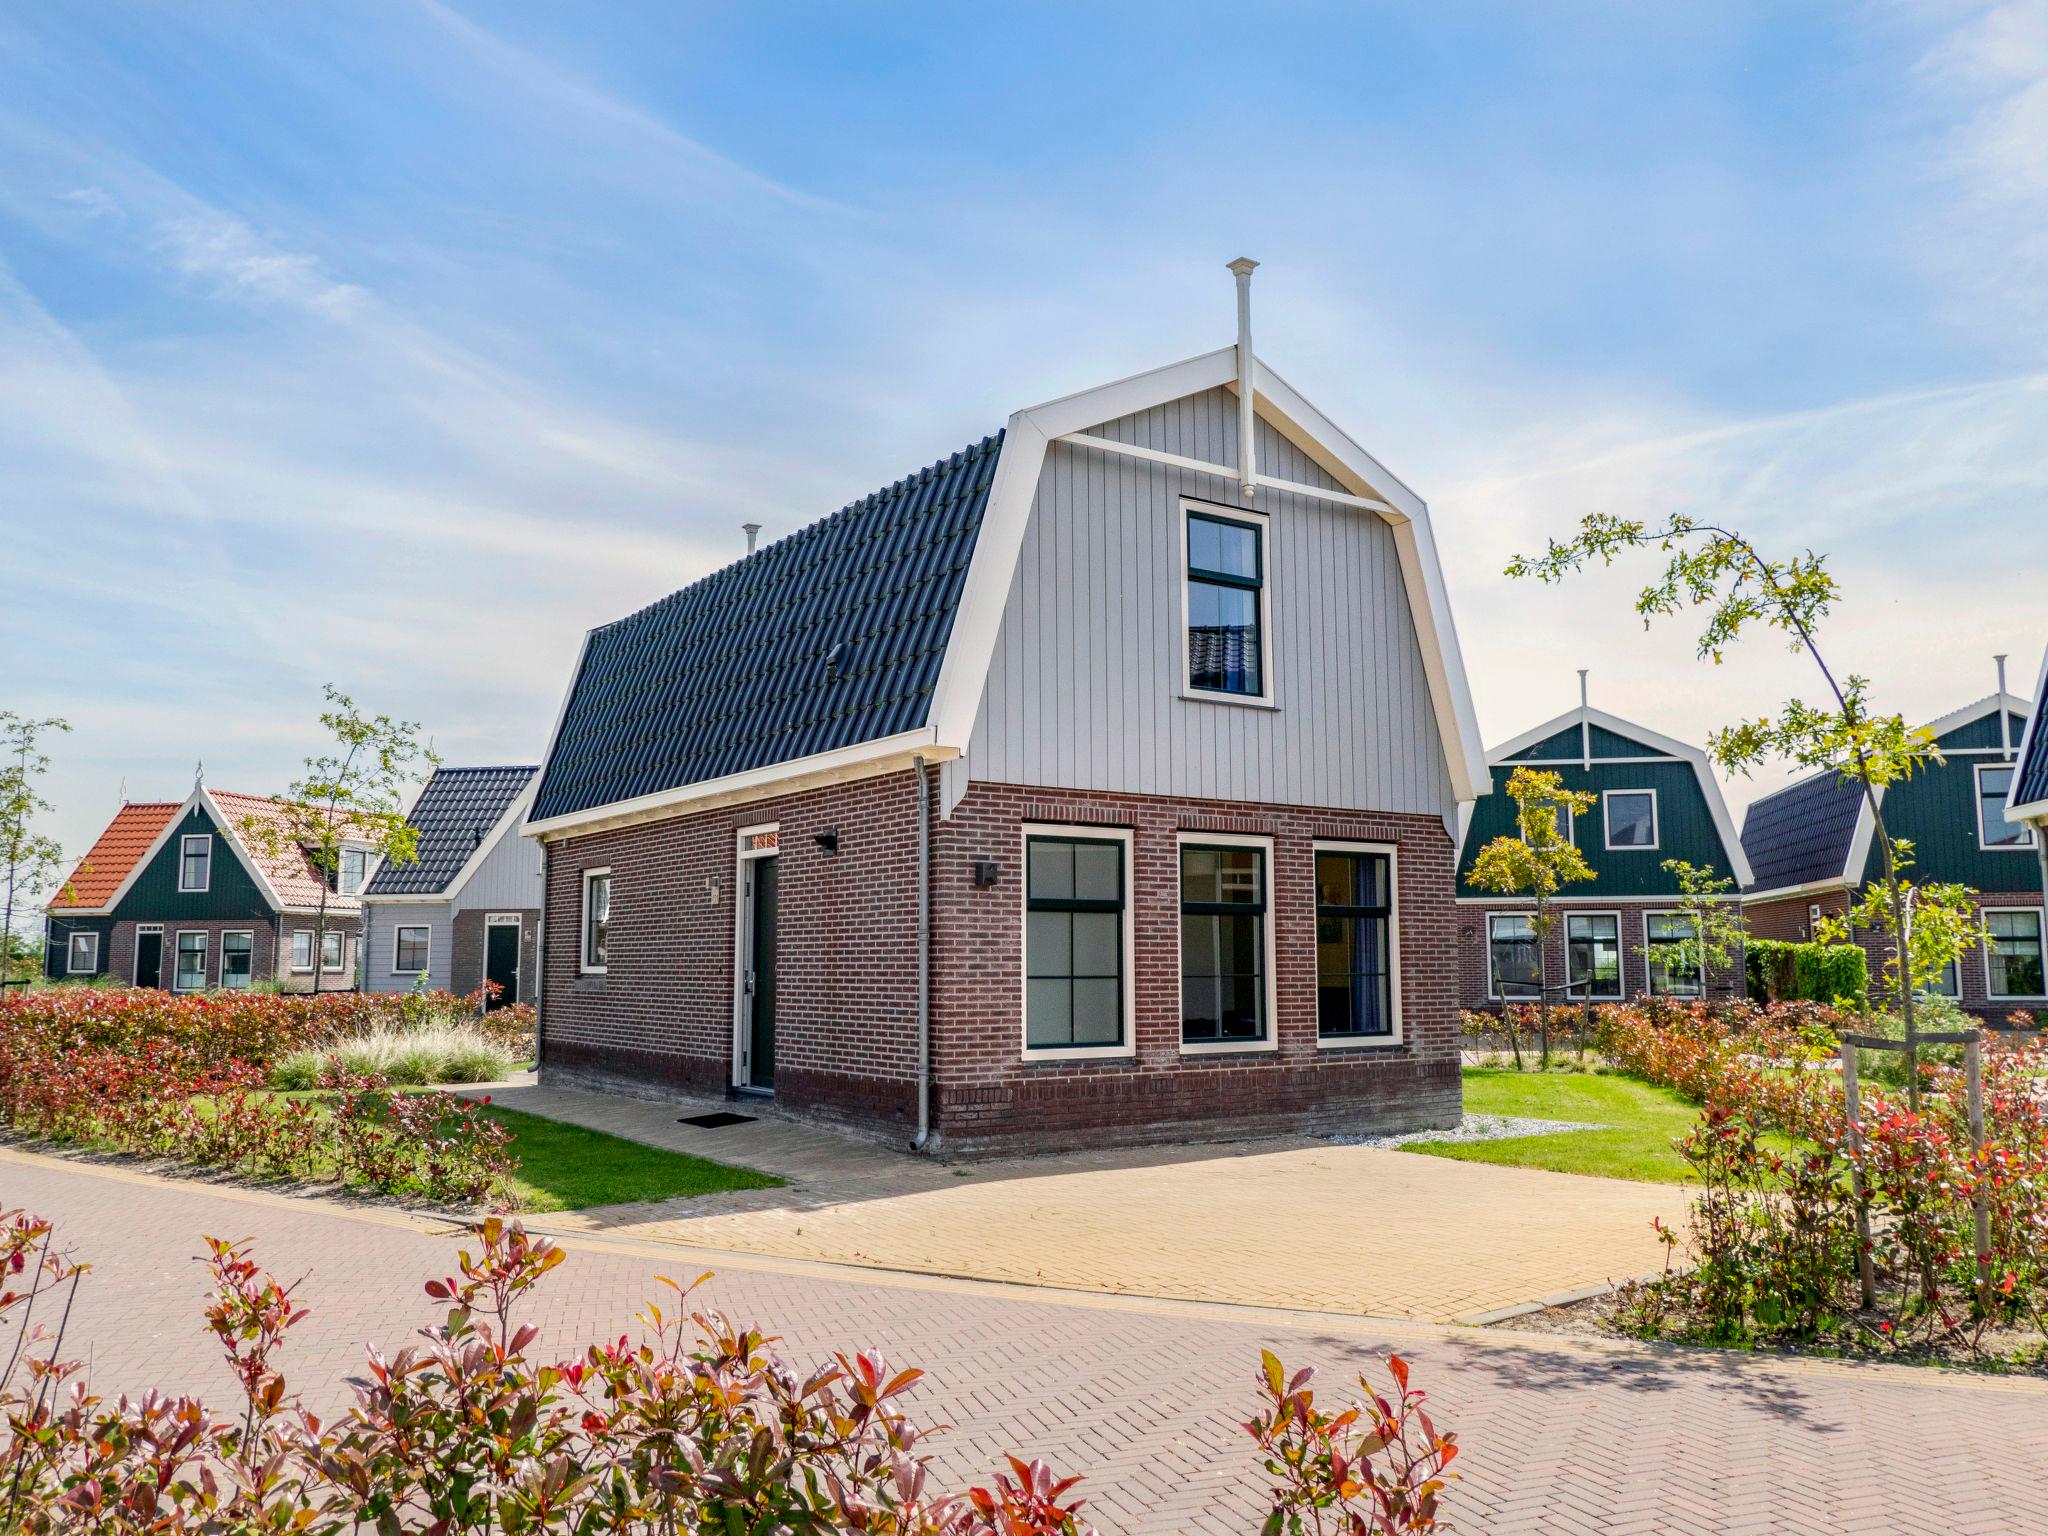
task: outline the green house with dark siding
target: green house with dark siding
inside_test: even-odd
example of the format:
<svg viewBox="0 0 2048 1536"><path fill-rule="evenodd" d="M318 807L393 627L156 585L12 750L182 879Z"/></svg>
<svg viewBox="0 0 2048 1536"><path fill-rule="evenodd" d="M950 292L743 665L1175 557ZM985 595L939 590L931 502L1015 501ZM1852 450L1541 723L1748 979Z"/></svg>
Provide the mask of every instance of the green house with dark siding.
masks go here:
<svg viewBox="0 0 2048 1536"><path fill-rule="evenodd" d="M1677 909L1680 885L1664 862L1679 859L1734 881L1729 899L1751 878L1746 856L1704 750L1584 704L1489 751L1493 793L1474 802L1462 831L1458 871L1461 988L1467 1008L1480 1009L1536 1000L1541 990L1533 906L1527 897L1504 897L1473 887L1468 879L1477 853L1498 836L1518 837L1517 807L1505 792L1510 775L1521 766L1556 773L1565 789L1595 795L1594 808L1571 819L1570 834L1596 878L1566 887L1553 904L1561 918L1549 941L1552 1002L1615 1001L1648 993L1677 996L1721 995L1735 989L1734 968L1702 978L1683 941L1694 937L1690 921Z"/></svg>

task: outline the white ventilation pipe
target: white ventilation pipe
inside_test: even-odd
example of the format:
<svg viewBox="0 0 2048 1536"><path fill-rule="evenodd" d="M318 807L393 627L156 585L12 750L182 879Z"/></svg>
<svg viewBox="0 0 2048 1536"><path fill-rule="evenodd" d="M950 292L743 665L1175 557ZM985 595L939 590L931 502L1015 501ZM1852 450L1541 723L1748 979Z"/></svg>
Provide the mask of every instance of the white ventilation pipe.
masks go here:
<svg viewBox="0 0 2048 1536"><path fill-rule="evenodd" d="M757 539L762 525L754 522L749 522L742 525L746 540L746 552L749 556L755 552Z"/></svg>
<svg viewBox="0 0 2048 1536"><path fill-rule="evenodd" d="M1255 449L1254 372L1251 330L1250 287L1251 272L1259 265L1255 260L1241 257L1228 264L1236 279L1238 333L1236 351L1240 451L1239 456L1240 489L1245 498L1254 498L1257 488L1257 471Z"/></svg>
<svg viewBox="0 0 2048 1536"><path fill-rule="evenodd" d="M1581 696L1580 725L1582 752L1582 771L1590 771L1591 762L1590 749L1590 733L1588 669L1578 669Z"/></svg>
<svg viewBox="0 0 2048 1536"><path fill-rule="evenodd" d="M2010 720L2005 701L2007 684L2006 671L2007 655L1999 654L1995 658L1997 677L1997 710L2000 727L2002 757L2009 763L2014 755L2010 736Z"/></svg>

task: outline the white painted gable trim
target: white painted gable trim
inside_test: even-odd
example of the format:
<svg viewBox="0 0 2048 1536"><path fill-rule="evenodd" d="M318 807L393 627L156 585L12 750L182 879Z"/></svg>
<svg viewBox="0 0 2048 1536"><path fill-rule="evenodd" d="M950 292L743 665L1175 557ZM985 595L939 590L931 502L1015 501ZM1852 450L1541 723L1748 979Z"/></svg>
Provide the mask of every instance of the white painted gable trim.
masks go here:
<svg viewBox="0 0 2048 1536"><path fill-rule="evenodd" d="M184 818L196 808L203 808L220 834L228 841L229 848L257 884L273 911L284 911L284 903L259 863L252 857L232 823L204 786L200 784L177 809L103 904L92 909L72 908L59 909L58 916L107 915L114 911L145 869L156 859L173 835L177 835Z"/></svg>
<svg viewBox="0 0 2048 1536"><path fill-rule="evenodd" d="M2025 764L2035 743L2044 737L2043 716L2048 714L2048 703L2034 708L2030 714L2016 751L2015 764ZM2006 808L2007 818L2037 819L2048 818L2048 799L2022 803L2013 798L2019 791L2020 777L2015 773ZM2036 701L2048 701L2048 648L2044 648L2043 657L2033 696Z"/></svg>
<svg viewBox="0 0 2048 1536"><path fill-rule="evenodd" d="M541 770L537 767L521 791L509 805L441 894L443 899L452 901L483 865L510 828L524 822L536 795Z"/></svg>
<svg viewBox="0 0 2048 1536"><path fill-rule="evenodd" d="M2002 708L2010 713L2027 716L2032 707L2029 701L2008 693L1987 696L1932 722L1925 728L1937 738L1985 717L1996 714Z"/></svg>

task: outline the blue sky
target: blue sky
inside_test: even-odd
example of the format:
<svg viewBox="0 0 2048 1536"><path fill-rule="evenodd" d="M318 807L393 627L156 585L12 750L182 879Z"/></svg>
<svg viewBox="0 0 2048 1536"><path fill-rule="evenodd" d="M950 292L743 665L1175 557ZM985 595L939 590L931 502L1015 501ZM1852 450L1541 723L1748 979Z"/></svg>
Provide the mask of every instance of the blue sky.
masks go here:
<svg viewBox="0 0 2048 1536"><path fill-rule="evenodd" d="M1889 705L1928 718L1988 691L1997 650L2026 692L2048 634L2048 0L1998 4L1126 6L389 4L312 6L46 4L0 10L1 704L74 720L57 752L55 832L82 847L119 799L182 796L199 758L221 788L278 789L309 749L322 681L424 724L452 763L536 758L581 634L735 556L744 520L781 534L990 430L1016 407L1223 344L1233 328L1228 258L1255 255L1260 352L1431 501L1486 737L1499 740L1575 702L1574 666L1592 665L1596 703L1688 737L1813 684L1768 641L1703 669L1681 625L1642 634L1627 607L1638 568L1550 592L1507 586L1503 560L1591 511L1715 510L1775 544L1829 550L1847 597L1828 639Z"/></svg>

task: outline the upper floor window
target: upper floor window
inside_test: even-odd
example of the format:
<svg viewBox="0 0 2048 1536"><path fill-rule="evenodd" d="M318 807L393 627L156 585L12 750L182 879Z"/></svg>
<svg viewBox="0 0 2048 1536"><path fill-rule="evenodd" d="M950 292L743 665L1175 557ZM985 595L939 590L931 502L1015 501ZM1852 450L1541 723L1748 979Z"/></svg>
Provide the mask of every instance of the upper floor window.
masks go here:
<svg viewBox="0 0 2048 1536"><path fill-rule="evenodd" d="M1979 764L1976 769L1979 846L1986 850L2028 849L2034 846L2034 833L2026 824L2007 821L2005 814L2005 806L2015 771L2011 764Z"/></svg>
<svg viewBox="0 0 2048 1536"><path fill-rule="evenodd" d="M1267 985L1269 975L1266 879L1267 851L1263 845L1188 843L1180 848L1183 1046L1264 1044L1269 1036Z"/></svg>
<svg viewBox="0 0 2048 1536"><path fill-rule="evenodd" d="M1264 519L1229 516L1190 509L1186 517L1188 687L1192 690L1257 699L1268 697L1269 670L1266 646Z"/></svg>
<svg viewBox="0 0 2048 1536"><path fill-rule="evenodd" d="M1660 845L1656 792L1646 790L1613 790L1604 792L1605 844L1608 849L1657 849Z"/></svg>
<svg viewBox="0 0 2048 1536"><path fill-rule="evenodd" d="M339 894L351 896L359 894L367 882L373 857L372 851L365 847L350 845L343 848L340 853L336 887Z"/></svg>
<svg viewBox="0 0 2048 1536"><path fill-rule="evenodd" d="M1125 956L1127 889L1127 842L1124 837L1034 836L1027 837L1026 942L1026 1048L1033 1051L1122 1046L1125 1039Z"/></svg>
<svg viewBox="0 0 2048 1536"><path fill-rule="evenodd" d="M187 893L202 893L209 890L212 841L211 834L201 833L181 836L178 890Z"/></svg>
<svg viewBox="0 0 2048 1536"><path fill-rule="evenodd" d="M1396 1032L1393 860L1392 852L1321 848L1315 852L1318 1009L1318 1034L1321 1039L1392 1039Z"/></svg>
<svg viewBox="0 0 2048 1536"><path fill-rule="evenodd" d="M585 871L583 892L581 970L587 973L604 973L607 969L607 952L610 870L606 868Z"/></svg>

